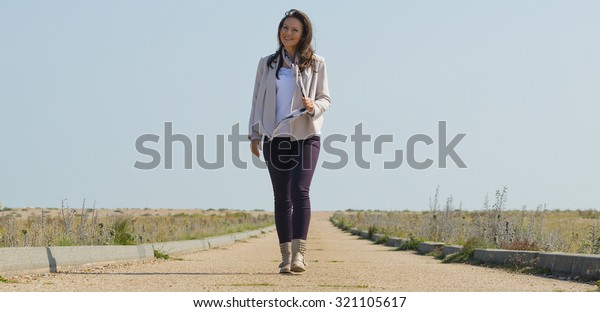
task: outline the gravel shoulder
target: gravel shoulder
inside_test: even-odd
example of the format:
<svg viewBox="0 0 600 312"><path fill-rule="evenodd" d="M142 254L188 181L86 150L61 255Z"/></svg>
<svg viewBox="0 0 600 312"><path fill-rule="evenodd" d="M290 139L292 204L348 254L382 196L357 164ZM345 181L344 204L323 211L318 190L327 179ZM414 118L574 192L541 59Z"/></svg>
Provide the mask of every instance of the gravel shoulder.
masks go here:
<svg viewBox="0 0 600 312"><path fill-rule="evenodd" d="M316 291L441 292L507 292L556 291L577 292L594 291L596 286L588 284L514 273L503 270L462 264L444 264L432 257L416 255L412 252L396 251L392 248L374 244L341 231L331 225L328 219L332 214L328 212L314 212L312 219L307 250L308 271L302 274L277 274L277 268L280 258L276 232L270 232L257 237L218 248L177 255L172 260L153 260L96 267L56 273L15 277L16 283L0 283L0 291L73 292L81 291L92 292L104 291L117 292L143 291L148 292L198 292L221 291L227 292Z"/></svg>

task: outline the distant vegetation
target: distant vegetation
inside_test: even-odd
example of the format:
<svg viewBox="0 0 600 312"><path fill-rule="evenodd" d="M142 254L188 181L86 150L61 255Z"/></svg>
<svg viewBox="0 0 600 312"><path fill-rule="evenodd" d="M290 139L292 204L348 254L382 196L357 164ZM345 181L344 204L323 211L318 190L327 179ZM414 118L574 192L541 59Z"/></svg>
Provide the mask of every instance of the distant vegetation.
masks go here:
<svg viewBox="0 0 600 312"><path fill-rule="evenodd" d="M223 209L215 210L178 210L171 215L172 210L128 209L111 210L107 209L72 209L63 207L58 209L4 209L0 211L0 247L45 246L106 245L133 245L141 243L199 239L206 237L262 228L273 224L274 220L272 214L254 211L235 211Z"/></svg>
<svg viewBox="0 0 600 312"><path fill-rule="evenodd" d="M343 228L357 228L361 230L398 237L411 238L416 241L427 240L462 245L475 239L491 248L519 250L533 250L591 254L600 254L600 211L591 209L570 211L548 210L545 205L540 205L534 210L528 210L524 207L520 210L507 210L505 207L507 199L507 188L497 191L493 202L486 198L482 210L474 211L465 211L454 206L452 196L446 199L443 209L438 201L439 187L430 202L430 210L422 212L406 211L385 212L381 211L348 211L335 213L333 219Z"/></svg>

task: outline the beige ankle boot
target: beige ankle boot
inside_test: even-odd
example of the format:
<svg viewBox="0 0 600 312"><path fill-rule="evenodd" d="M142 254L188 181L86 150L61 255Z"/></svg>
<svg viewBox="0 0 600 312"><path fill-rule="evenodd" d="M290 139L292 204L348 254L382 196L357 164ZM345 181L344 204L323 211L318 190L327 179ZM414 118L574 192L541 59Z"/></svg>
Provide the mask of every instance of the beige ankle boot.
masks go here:
<svg viewBox="0 0 600 312"><path fill-rule="evenodd" d="M307 264L306 264L305 260L306 244L306 240L298 239L293 239L291 243L292 255L291 267L291 271L296 272L302 272L306 271Z"/></svg>
<svg viewBox="0 0 600 312"><path fill-rule="evenodd" d="M282 261L279 266L279 272L282 273L290 273L291 271L291 265L292 253L291 255L292 243L290 242L286 242L288 243L284 243L280 244L280 248L282 259Z"/></svg>

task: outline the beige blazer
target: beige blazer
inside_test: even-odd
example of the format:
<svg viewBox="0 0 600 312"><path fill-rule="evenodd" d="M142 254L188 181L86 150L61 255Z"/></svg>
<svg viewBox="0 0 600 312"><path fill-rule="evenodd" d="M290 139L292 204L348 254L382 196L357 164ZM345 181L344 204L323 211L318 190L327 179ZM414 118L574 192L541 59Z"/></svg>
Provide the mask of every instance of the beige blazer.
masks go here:
<svg viewBox="0 0 600 312"><path fill-rule="evenodd" d="M331 106L331 99L329 93L325 59L315 54L315 65L305 69L302 73L302 80L305 89L306 95L314 101L315 105L315 110L313 115L304 114L290 122L290 131L292 136L292 140L302 140L314 135L320 135L323 122L323 113ZM271 68L267 65L268 55L260 59L257 70L253 95L249 124L249 139L260 139L264 135L271 135L276 126L275 122L276 114L276 79L275 72L279 61L273 63L274 68ZM293 95L292 106L292 110L298 109L303 107L301 91L297 87Z"/></svg>

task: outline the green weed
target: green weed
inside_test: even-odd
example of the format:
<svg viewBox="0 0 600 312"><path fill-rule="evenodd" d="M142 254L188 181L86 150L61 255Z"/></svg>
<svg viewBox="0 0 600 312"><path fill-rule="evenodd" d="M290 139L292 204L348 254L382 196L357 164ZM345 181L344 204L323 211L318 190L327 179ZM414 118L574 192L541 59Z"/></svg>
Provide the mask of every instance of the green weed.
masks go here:
<svg viewBox="0 0 600 312"><path fill-rule="evenodd" d="M410 237L409 241L405 241L399 248L398 246L398 250L402 251L413 250L417 250L418 248L419 243L423 242L425 240L419 239L417 239L413 237Z"/></svg>
<svg viewBox="0 0 600 312"><path fill-rule="evenodd" d="M153 251L154 253L154 257L158 259L162 259L166 260L170 259L170 257L169 255L158 250L154 249Z"/></svg>
<svg viewBox="0 0 600 312"><path fill-rule="evenodd" d="M373 243L377 244L385 244L387 242L388 238L389 237L385 236L383 237L382 237L378 239Z"/></svg>
<svg viewBox="0 0 600 312"><path fill-rule="evenodd" d="M484 249L489 247L489 244L482 239L478 237L474 237L467 240L463 247L458 253L452 254L445 258L442 262L445 263L468 263L472 262L472 260L475 249Z"/></svg>
<svg viewBox="0 0 600 312"><path fill-rule="evenodd" d="M11 279L4 278L4 277L0 275L0 283L15 283L17 282Z"/></svg>
<svg viewBox="0 0 600 312"><path fill-rule="evenodd" d="M114 234L113 243L117 245L135 245L135 240L134 235L130 232L132 232L132 228L131 221L128 217L120 217L115 221L114 230Z"/></svg>

